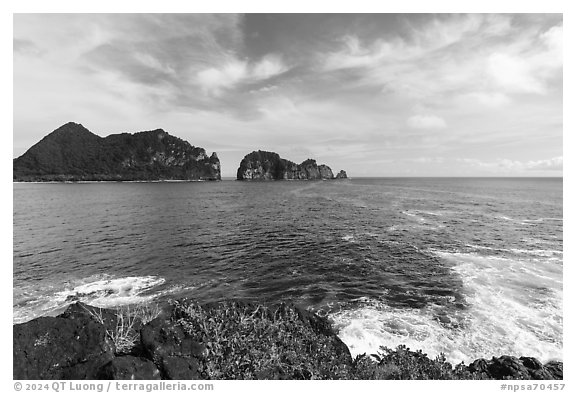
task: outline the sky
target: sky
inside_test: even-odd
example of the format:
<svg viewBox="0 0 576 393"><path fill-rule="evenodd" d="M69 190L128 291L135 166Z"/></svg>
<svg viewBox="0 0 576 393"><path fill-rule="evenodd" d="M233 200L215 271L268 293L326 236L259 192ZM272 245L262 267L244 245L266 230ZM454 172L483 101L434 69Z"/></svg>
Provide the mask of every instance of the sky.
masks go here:
<svg viewBox="0 0 576 393"><path fill-rule="evenodd" d="M14 108L13 156L17 158L49 132L70 121L79 122L98 136L160 128L220 156L223 176L234 176L242 157L255 149L274 151L296 163L312 158L331 167L334 172L345 169L350 177L377 176L563 176L563 59L562 54L563 18L558 14L60 14L15 14L13 37Z"/></svg>

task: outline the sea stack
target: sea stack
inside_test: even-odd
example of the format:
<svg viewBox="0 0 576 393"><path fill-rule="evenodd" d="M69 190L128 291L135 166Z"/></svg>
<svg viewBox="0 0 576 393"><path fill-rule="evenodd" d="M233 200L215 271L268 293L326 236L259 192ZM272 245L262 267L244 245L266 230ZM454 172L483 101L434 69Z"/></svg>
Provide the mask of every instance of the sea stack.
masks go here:
<svg viewBox="0 0 576 393"><path fill-rule="evenodd" d="M258 150L246 155L241 162L237 172L237 180L314 180L333 179L335 178L330 167L324 164L318 165L315 159L308 159L300 164L281 158L278 153Z"/></svg>
<svg viewBox="0 0 576 393"><path fill-rule="evenodd" d="M33 146L25 154L13 160L13 181L144 181L167 180L221 180L220 162L216 153L209 156L203 148L192 146L188 142L173 136L161 129L134 133L113 134L103 138L94 134L80 124L70 122L55 130Z"/></svg>

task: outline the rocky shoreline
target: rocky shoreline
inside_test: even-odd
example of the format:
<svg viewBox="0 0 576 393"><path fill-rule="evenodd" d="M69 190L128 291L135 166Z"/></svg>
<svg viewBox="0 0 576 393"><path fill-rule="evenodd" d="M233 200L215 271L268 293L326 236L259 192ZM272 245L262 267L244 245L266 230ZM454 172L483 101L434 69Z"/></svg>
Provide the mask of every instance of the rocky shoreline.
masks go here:
<svg viewBox="0 0 576 393"><path fill-rule="evenodd" d="M523 379L542 380L563 379L563 362L553 361L543 364L535 358L504 356L476 360L468 365L460 364L453 367L441 357L432 360L420 351L413 351L402 346L395 349L382 348L378 354L352 357L347 347L338 337L327 319L293 305L284 304L268 306L234 301L200 305L190 300L174 300L164 309L149 305L115 310L103 309L76 302L58 317L42 317L13 326L13 379L36 379L78 380L83 379L181 380L188 379Z"/></svg>

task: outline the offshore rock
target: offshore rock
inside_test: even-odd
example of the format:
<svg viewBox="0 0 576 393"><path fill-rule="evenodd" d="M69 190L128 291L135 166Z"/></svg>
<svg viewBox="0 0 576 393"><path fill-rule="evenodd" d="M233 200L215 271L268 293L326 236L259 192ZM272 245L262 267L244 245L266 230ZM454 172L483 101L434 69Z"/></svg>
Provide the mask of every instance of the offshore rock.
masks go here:
<svg viewBox="0 0 576 393"><path fill-rule="evenodd" d="M143 181L166 180L221 180L220 162L215 152L209 157L203 148L193 146L181 139L173 136L161 129L130 134L129 133L115 134L103 138L92 133L80 124L71 122L62 126L45 137L21 156L13 160L13 181Z"/></svg>
<svg viewBox="0 0 576 393"><path fill-rule="evenodd" d="M308 159L300 164L281 158L277 153L258 150L246 155L241 162L237 172L237 180L310 180L333 179L335 178L330 167L324 164L318 165L314 159Z"/></svg>
<svg viewBox="0 0 576 393"><path fill-rule="evenodd" d="M334 178L339 179L345 179L347 178L347 174L346 171L342 170L336 175L336 177Z"/></svg>

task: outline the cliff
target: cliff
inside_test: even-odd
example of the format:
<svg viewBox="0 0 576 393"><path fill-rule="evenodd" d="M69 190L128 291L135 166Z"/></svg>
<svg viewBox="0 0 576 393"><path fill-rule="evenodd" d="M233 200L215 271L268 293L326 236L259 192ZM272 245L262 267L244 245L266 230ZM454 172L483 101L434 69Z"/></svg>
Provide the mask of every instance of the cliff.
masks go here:
<svg viewBox="0 0 576 393"><path fill-rule="evenodd" d="M335 177L330 167L326 165L318 165L315 160L311 159L306 160L300 164L281 158L277 153L258 150L246 155L241 162L237 172L237 180L309 180L334 179L340 177Z"/></svg>
<svg viewBox="0 0 576 393"><path fill-rule="evenodd" d="M491 360L479 359L467 366L462 363L454 367L443 358L429 359L426 354L400 346L394 350L382 347L378 354L362 355L352 358L347 347L338 337L327 319L293 305L280 304L267 306L261 304L232 301L200 305L185 299L171 302L169 307L162 310L149 305L113 310L101 309L77 302L58 317L42 317L13 327L13 378L37 380L108 379L148 380L159 379L525 379L542 380L563 379L563 362L553 361L543 364L533 357L494 356Z"/></svg>
<svg viewBox="0 0 576 393"><path fill-rule="evenodd" d="M203 148L191 146L188 142L173 136L161 129L130 134L129 133L115 134L103 138L94 134L80 124L70 122L55 130L33 146L25 154L13 160L13 181L104 181L165 180L220 180L220 162L215 152L209 157Z"/></svg>

